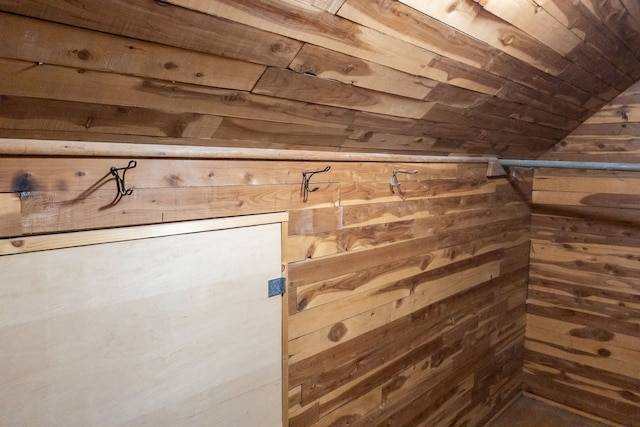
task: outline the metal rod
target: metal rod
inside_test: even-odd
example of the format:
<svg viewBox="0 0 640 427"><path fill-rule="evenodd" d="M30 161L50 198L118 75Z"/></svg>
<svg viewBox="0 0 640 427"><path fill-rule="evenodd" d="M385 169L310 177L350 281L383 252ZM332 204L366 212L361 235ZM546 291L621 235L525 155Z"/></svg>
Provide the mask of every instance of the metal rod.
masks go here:
<svg viewBox="0 0 640 427"><path fill-rule="evenodd" d="M604 170L629 171L640 171L640 164L628 163L595 162L563 161L541 160L524 160L502 159L497 159L501 166L536 167L559 168L581 169Z"/></svg>

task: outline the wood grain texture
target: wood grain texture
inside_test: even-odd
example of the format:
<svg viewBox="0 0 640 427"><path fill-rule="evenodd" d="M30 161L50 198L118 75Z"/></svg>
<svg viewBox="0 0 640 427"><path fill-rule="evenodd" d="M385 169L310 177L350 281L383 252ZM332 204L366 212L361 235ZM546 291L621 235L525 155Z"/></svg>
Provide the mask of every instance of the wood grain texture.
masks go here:
<svg viewBox="0 0 640 427"><path fill-rule="evenodd" d="M26 3L13 0L0 4L0 23L7 33L0 51L3 105L0 135L12 137L88 140L88 134L133 135L138 143L259 148L309 148L317 151L416 154L489 154L513 158L537 158L566 137L576 127L640 78L638 7L628 0L559 2L554 0L462 1L421 2L417 1L307 0L192 0L112 2L108 16L101 13L101 2L92 0L55 4L41 0ZM363 125L375 114L380 122L391 123L394 119L419 121L417 129L403 124L382 130ZM621 137L637 137L636 119L621 105L630 120ZM583 151L615 151L616 142L602 142L606 148L579 147ZM139 109L125 117L111 112L113 108ZM592 124L585 124L576 138L593 133ZM594 132L614 134L611 122Z"/></svg>
<svg viewBox="0 0 640 427"><path fill-rule="evenodd" d="M569 160L615 162L636 162L638 158L640 129L640 83L635 83L593 115L540 158L554 160Z"/></svg>
<svg viewBox="0 0 640 427"><path fill-rule="evenodd" d="M4 42L0 48L0 57L29 61L34 60L45 63L83 69L112 72L201 85L241 90L251 90L264 70L266 66L199 52L186 50L159 44L146 42L130 38L113 36L99 32L12 15L0 12L0 25L4 28L3 36Z"/></svg>
<svg viewBox="0 0 640 427"><path fill-rule="evenodd" d="M638 207L634 202L636 173L626 172L539 169L534 176L534 205L528 293L525 363L525 391L623 425L638 425L640 421L638 352L638 340L640 336L640 254L634 236L637 232ZM594 209L609 209L607 216L595 213Z"/></svg>
<svg viewBox="0 0 640 427"><path fill-rule="evenodd" d="M281 352L281 299L267 297L266 281L280 273L280 223L141 239L132 230L129 236L137 240L109 242L110 235L104 232L102 244L2 256L0 297L4 308L0 316L1 361L12 368L1 370L0 387L2 422L8 425L62 423L81 425L171 425L188 423L194 425L257 425L263 422L274 426L281 422L281 406L272 404L271 397L279 394L282 387ZM252 260L252 268L238 274L247 256Z"/></svg>
<svg viewBox="0 0 640 427"><path fill-rule="evenodd" d="M287 317L288 425L328 425L347 422L359 425L390 423L437 424L441 422L483 424L520 391L524 332L527 267L529 252L529 208L525 200L504 178L486 179L486 164L432 164L369 162L330 162L331 171L313 177L312 184L319 187L304 204L300 191L301 171L323 169L325 162L232 160L138 159L138 167L128 172L127 179L135 192L115 205L101 210L114 197L115 185L111 180L93 190L118 159L100 158L51 158L3 157L0 172L0 195L14 203L2 222L17 231L8 231L7 252L44 248L54 237L27 235L97 228L89 233L99 239L105 228L151 223L172 227L181 225L158 223L223 216L233 223L236 215L278 211L290 213L285 249L288 265ZM389 180L393 170L418 170L418 174L399 177L404 193L390 193Z"/></svg>
<svg viewBox="0 0 640 427"><path fill-rule="evenodd" d="M148 1L117 1L110 4L110 16L119 16L123 19L110 19L106 14L98 13L104 5L99 1L89 1L81 3L66 3L54 4L44 1L32 2L28 5L20 1L7 1L2 4L1 10L102 32L203 52L269 65L285 65L289 63L301 46L300 42L253 28L202 14L183 8L172 6L168 3L159 3Z"/></svg>

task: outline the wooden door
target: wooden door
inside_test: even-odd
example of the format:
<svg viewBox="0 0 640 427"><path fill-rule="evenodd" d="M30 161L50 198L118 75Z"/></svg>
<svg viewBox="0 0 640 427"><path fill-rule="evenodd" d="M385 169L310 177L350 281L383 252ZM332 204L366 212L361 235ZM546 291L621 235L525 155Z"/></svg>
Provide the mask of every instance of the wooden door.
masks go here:
<svg viewBox="0 0 640 427"><path fill-rule="evenodd" d="M224 229L224 223L238 226L235 220L194 221L192 229L183 224L167 228L156 226L79 233L0 242L0 248L24 248L16 254L0 256L0 425L5 426L164 426L277 426L282 424L282 297L267 298L267 280L281 276L281 223L273 223ZM27 251L60 246L64 248L32 252ZM110 233L114 242L84 245L109 240Z"/></svg>

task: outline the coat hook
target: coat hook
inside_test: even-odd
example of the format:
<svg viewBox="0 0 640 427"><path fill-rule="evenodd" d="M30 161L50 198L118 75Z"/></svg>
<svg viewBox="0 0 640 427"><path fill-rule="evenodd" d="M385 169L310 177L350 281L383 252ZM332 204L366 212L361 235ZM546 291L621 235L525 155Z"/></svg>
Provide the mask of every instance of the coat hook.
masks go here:
<svg viewBox="0 0 640 427"><path fill-rule="evenodd" d="M303 198L303 202L306 202L308 199L308 193L318 191L319 187L312 188L314 189L309 188L309 182L312 176L318 173L328 172L331 168L331 165L324 168L325 169L314 171L303 171L302 174L303 178L302 182Z"/></svg>
<svg viewBox="0 0 640 427"><path fill-rule="evenodd" d="M411 174L415 174L419 171L417 170L409 171L405 171L395 170L394 168L391 178L389 182L390 186L390 189L392 193L396 193L395 192L394 188L396 188L400 186L397 176L398 173Z"/></svg>
<svg viewBox="0 0 640 427"><path fill-rule="evenodd" d="M623 111L621 112L622 122L622 127L625 128L626 128L627 124L629 120L628 116L625 111Z"/></svg>
<svg viewBox="0 0 640 427"><path fill-rule="evenodd" d="M110 172L114 177L116 181L117 189L117 193L115 198L112 204L116 204L122 197L127 196L132 194L133 188L127 189L125 183L125 174L127 170L137 167L137 163L135 160L131 160L126 167L118 168L114 166L110 167ZM122 175L119 174L119 171L122 171Z"/></svg>

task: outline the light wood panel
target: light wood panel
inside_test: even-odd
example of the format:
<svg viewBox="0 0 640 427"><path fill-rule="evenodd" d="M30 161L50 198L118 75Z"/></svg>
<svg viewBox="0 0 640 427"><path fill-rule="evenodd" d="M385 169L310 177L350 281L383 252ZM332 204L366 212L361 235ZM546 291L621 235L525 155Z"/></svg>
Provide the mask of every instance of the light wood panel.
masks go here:
<svg viewBox="0 0 640 427"><path fill-rule="evenodd" d="M534 177L532 233L524 378L525 390L542 397L623 425L637 425L640 421L638 400L640 373L638 369L638 340L640 336L640 277L639 252L636 238L638 207L635 201L635 182L639 176L632 172L589 171L538 169Z"/></svg>
<svg viewBox="0 0 640 427"><path fill-rule="evenodd" d="M101 244L1 256L1 295L3 308L0 321L2 373L0 380L1 422L8 425L34 424L117 425L173 425L187 423L193 425L278 425L282 419L278 399L282 386L281 353L281 298L268 298L266 288L268 280L280 274L280 228L280 223L205 232L201 230L242 224L211 224L197 223L189 233L144 239L133 230L128 231L132 240L111 242L109 233L103 233ZM251 269L243 269L246 259L251 259ZM85 237L69 238L89 243ZM144 230L143 237L155 233Z"/></svg>

